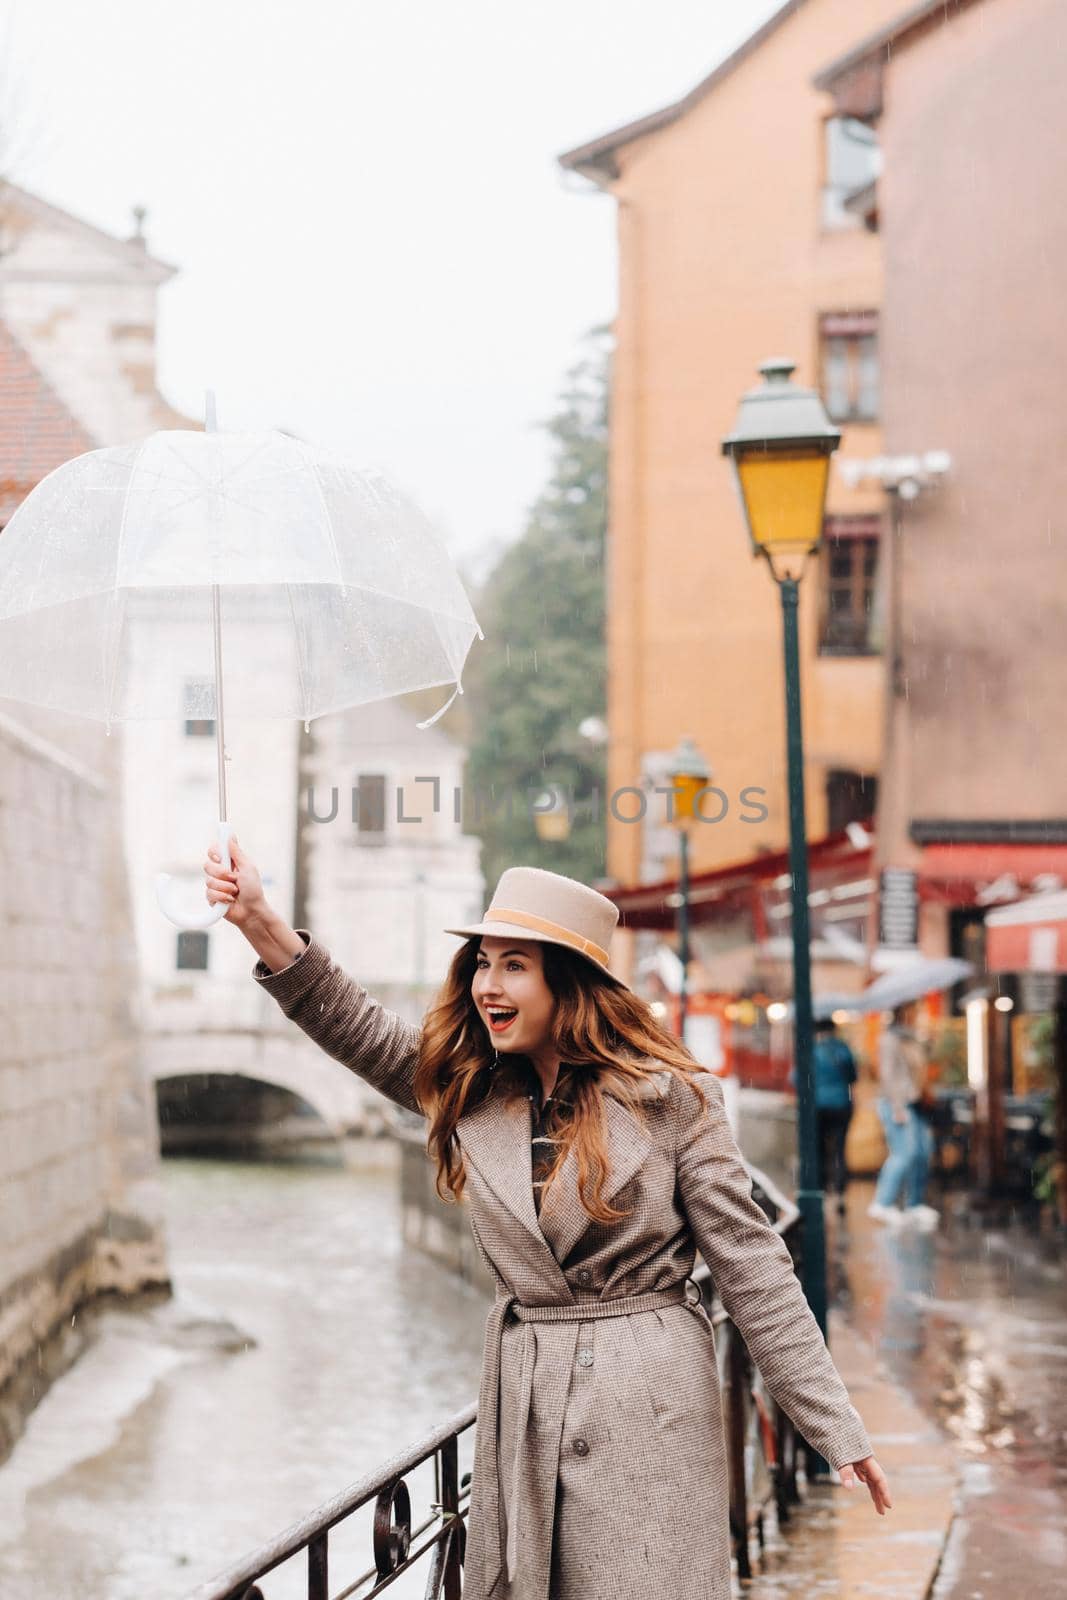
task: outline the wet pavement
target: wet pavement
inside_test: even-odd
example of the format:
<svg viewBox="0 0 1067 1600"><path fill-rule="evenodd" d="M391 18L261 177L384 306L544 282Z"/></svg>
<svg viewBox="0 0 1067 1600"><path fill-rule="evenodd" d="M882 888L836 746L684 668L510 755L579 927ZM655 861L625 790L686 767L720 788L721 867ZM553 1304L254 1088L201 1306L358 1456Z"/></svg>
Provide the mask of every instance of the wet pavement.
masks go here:
<svg viewBox="0 0 1067 1600"><path fill-rule="evenodd" d="M1027 1600L1061 1600L1067 1593L1067 1282L1061 1240L1041 1237L1033 1226L985 1227L960 1195L947 1198L942 1227L934 1234L884 1229L866 1219L869 1185L855 1185L845 1225L831 1232L832 1270L838 1302L858 1332L868 1338L893 1379L905 1387L953 1445L960 1467L957 1513L933 1591L935 1600L984 1600L1011 1595L1023 1581Z"/></svg>
<svg viewBox="0 0 1067 1600"><path fill-rule="evenodd" d="M1041 1237L1032 1227L984 1227L961 1197L950 1197L937 1233L884 1229L865 1217L872 1186L855 1184L843 1223L830 1214L830 1269L838 1323L833 1350L890 1476L896 1503L890 1517L874 1520L837 1486L812 1489L786 1540L772 1535L762 1573L748 1590L750 1600L773 1600L779 1596L913 1596L916 1600L1003 1600L1021 1590L1027 1600L1062 1600L1067 1594L1067 1284L1061 1240Z"/></svg>
<svg viewBox="0 0 1067 1600"><path fill-rule="evenodd" d="M952 1522L958 1473L954 1450L937 1428L904 1390L893 1382L871 1346L835 1313L831 1321L831 1340L835 1361L870 1433L874 1449L891 1483L893 1509L879 1518L864 1487L848 1491L835 1482L805 1487L803 1505L793 1513L786 1532L772 1531L752 1582L743 1586L744 1600L883 1600L923 1600L934 1581Z"/></svg>

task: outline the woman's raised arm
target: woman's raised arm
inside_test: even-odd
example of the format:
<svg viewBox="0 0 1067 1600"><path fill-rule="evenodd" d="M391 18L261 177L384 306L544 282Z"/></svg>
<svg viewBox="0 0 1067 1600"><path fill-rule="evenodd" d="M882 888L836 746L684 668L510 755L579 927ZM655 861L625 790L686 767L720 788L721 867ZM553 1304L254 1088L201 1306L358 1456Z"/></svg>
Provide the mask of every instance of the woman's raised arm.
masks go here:
<svg viewBox="0 0 1067 1600"><path fill-rule="evenodd" d="M229 903L226 919L238 926L260 957L252 976L275 999L282 1009L320 1048L394 1102L415 1113L421 1112L413 1086L421 1036L420 1029L382 1006L332 960L327 950L309 934L292 929L269 905L264 895L259 871L232 839L233 870L226 873L216 850L210 849L205 864L208 901Z"/></svg>

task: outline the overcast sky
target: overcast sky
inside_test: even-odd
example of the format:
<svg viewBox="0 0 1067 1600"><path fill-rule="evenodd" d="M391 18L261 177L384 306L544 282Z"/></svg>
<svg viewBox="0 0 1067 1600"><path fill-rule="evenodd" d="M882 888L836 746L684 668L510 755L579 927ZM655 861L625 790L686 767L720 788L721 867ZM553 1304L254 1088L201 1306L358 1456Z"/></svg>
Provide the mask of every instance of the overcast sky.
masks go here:
<svg viewBox="0 0 1067 1600"><path fill-rule="evenodd" d="M149 248L181 271L160 297L161 388L179 408L200 415L204 388L216 388L222 426L289 428L354 460L379 465L417 497L464 558L514 537L544 478L549 453L537 425L547 415L584 331L614 314L614 205L555 166L558 153L679 97L780 4L775 0L315 0L0 0L6 63L2 115L13 131L13 178L99 225L126 235L132 204L147 205Z"/></svg>

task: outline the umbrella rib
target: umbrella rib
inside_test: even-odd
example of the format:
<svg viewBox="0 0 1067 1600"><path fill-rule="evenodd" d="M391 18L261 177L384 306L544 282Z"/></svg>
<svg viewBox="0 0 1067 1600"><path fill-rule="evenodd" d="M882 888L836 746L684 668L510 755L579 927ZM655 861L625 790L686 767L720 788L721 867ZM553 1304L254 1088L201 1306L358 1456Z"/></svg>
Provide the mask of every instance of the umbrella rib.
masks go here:
<svg viewBox="0 0 1067 1600"><path fill-rule="evenodd" d="M310 717L310 705L305 676L303 656L292 591L292 585L287 583L285 589L293 625L294 643L296 648L297 668L305 722Z"/></svg>
<svg viewBox="0 0 1067 1600"><path fill-rule="evenodd" d="M122 567L130 504L131 488L140 461L145 449L147 441L142 441L138 447L137 451L130 464L122 502L122 512L116 540L115 567L113 587L116 591L120 588L119 577Z"/></svg>
<svg viewBox="0 0 1067 1600"><path fill-rule="evenodd" d="M128 590L121 588L116 584L112 591L110 638L112 654L112 662L105 705L105 723L109 729L112 721L112 712L115 690L119 671L122 625L125 615Z"/></svg>

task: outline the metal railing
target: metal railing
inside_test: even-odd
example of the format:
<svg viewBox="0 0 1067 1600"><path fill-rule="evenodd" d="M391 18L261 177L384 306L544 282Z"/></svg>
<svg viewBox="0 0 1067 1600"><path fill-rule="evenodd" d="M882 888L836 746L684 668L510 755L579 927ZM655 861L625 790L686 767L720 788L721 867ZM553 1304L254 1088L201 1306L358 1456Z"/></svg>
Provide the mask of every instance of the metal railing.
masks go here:
<svg viewBox="0 0 1067 1600"><path fill-rule="evenodd" d="M374 1600L423 1558L429 1562L423 1600L460 1600L470 1490L469 1473L460 1480L458 1461L459 1440L476 1423L476 1406L470 1405L415 1444L198 1589L188 1600L268 1600L259 1583L283 1563L306 1554L306 1600ZM765 1514L773 1503L781 1525L799 1498L797 1487L798 1438L791 1422L766 1393L739 1331L722 1307L713 1301L711 1319L716 1332L728 1465L730 1531L739 1578L750 1578L752 1536L763 1546ZM331 1531L373 1502L372 1564L331 1592L329 1538ZM754 1195L797 1261L799 1213L764 1174L750 1166ZM423 1520L413 1527L411 1493L407 1480L418 1468L433 1462L435 1495ZM712 1279L702 1264L692 1276L705 1293Z"/></svg>

